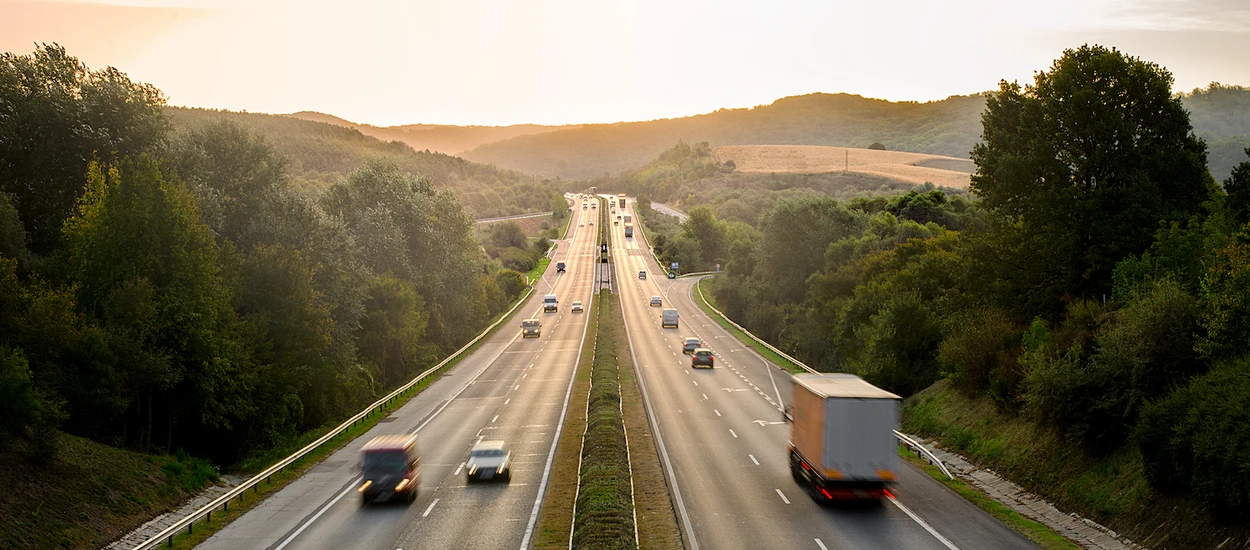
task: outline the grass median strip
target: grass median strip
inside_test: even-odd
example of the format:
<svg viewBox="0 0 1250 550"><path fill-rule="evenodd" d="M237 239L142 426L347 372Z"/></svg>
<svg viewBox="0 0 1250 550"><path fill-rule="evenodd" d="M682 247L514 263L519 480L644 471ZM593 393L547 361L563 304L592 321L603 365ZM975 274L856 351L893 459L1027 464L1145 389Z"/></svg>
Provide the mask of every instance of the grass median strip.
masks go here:
<svg viewBox="0 0 1250 550"><path fill-rule="evenodd" d="M536 549L567 548L571 537L574 505L578 490L578 475L582 445L582 436L586 428L586 409L590 384L591 365L593 360L598 329L597 317L599 300L592 300L586 314L589 318L582 354L579 360L564 426L556 452L556 456L543 506L540 512L532 545Z"/></svg>
<svg viewBox="0 0 1250 550"><path fill-rule="evenodd" d="M628 444L625 432L621 404L620 368L617 362L616 331L610 328L619 314L617 305L607 290L599 294L597 318L601 329L597 333L587 409L586 430L583 443L573 530L572 545L579 548L636 548L633 493Z"/></svg>
<svg viewBox="0 0 1250 550"><path fill-rule="evenodd" d="M704 279L696 283L694 295L695 302L707 315L715 320L723 328L744 344L750 347L769 361L785 369L793 374L801 374L807 371L791 361L777 354L753 339L743 331L735 327L726 319L713 310L704 294L702 287Z"/></svg>

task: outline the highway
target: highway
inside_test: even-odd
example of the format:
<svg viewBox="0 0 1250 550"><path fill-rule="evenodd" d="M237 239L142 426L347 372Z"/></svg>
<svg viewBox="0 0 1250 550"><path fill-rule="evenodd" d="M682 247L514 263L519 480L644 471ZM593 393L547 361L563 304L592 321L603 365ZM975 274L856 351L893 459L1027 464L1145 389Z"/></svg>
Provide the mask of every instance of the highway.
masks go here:
<svg viewBox="0 0 1250 550"><path fill-rule="evenodd" d="M695 306L691 293L695 278L667 280L640 237L626 239L620 226L612 227L613 258L634 361L658 432L658 442L676 481L677 493L673 498L688 547L694 549L770 548L855 549L905 548L928 549L994 549L1037 548L1032 543L906 462L893 492L896 498L879 506L820 507L791 479L786 450L789 434L781 410L791 397L789 375L743 345ZM715 352L716 369L692 370L689 357L680 352L683 337L696 336ZM660 329L660 308L647 305L652 295L661 295L666 306L678 309L681 317L679 329ZM644 281L638 278L642 269L649 275Z"/></svg>
<svg viewBox="0 0 1250 550"><path fill-rule="evenodd" d="M582 210L575 201L569 240L561 242L552 259L567 261L567 274L557 276L555 261L535 286L535 293L506 324L474 352L366 434L335 453L200 545L204 549L266 548L271 549L522 548L532 530L565 409L589 316L570 312L569 305L576 299L590 305L593 272L597 258L595 225L581 225L597 217L598 209ZM358 451L373 435L417 433L422 469L419 496L412 505L392 504L361 507L355 491L359 482ZM472 445L482 439L505 439L512 453L512 478L509 484L466 484L463 466ZM519 321L530 316L543 320L541 338L521 339ZM561 302L558 313L542 313L540 300L552 287Z"/></svg>

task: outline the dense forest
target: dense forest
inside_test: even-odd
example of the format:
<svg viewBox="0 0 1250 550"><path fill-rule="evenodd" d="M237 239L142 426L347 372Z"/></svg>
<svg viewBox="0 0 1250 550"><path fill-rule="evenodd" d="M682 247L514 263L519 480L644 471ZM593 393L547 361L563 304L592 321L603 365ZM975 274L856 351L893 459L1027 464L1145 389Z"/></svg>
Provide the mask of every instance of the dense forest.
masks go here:
<svg viewBox="0 0 1250 550"><path fill-rule="evenodd" d="M966 158L981 136L980 117L985 107L986 94L954 97L929 103L893 102L845 94L813 94L780 99L769 105L746 109L724 109L704 115L655 121L591 125L514 138L484 145L464 154L465 158L531 173L568 179L588 179L619 174L647 163L680 140L690 144L706 141L713 147L756 144L817 145L866 148L877 142L890 150L935 154ZM1250 145L1250 116L1246 107L1250 100L1250 88L1212 84L1207 88L1176 95L1189 112L1197 135L1208 141L1210 169L1221 182L1240 160L1242 150Z"/></svg>
<svg viewBox="0 0 1250 550"><path fill-rule="evenodd" d="M276 153L287 160L286 173L295 188L315 193L321 192L353 171L372 162L389 163L408 173L421 174L430 179L437 188L451 190L469 215L474 218L486 218L540 211L554 210L552 204L564 205L563 199L553 191L549 182L515 172L475 163L444 154L413 150L400 141L381 141L350 128L287 116L172 107L162 107L173 125L173 138L211 125L227 122L263 137Z"/></svg>
<svg viewBox="0 0 1250 550"><path fill-rule="evenodd" d="M393 152L372 157L380 142L337 127L282 129L283 124L315 124L286 118L168 109L159 89L132 81L116 69L90 70L59 46L42 46L31 55L2 54L0 71L0 449L19 449L37 460L54 456L59 429L132 450L187 451L223 464L291 440L303 432L348 415L460 346L523 291L525 277L488 259L454 190L469 186L484 191L496 176L527 186L533 182L440 155L414 154L403 145L380 144ZM323 193L308 193L290 174L298 170L330 174ZM446 187L409 170L425 169L450 180ZM552 190L547 189L540 205L551 205Z"/></svg>
<svg viewBox="0 0 1250 550"><path fill-rule="evenodd" d="M1207 144L1194 132L1186 102L1172 92L1167 70L1114 50L1089 45L1067 52L1028 86L1006 83L986 97L981 143L973 149L972 197L950 196L938 189L917 189L903 195L839 201L823 195L781 199L756 219L721 220L709 206L693 207L682 225L638 202L653 242L665 261L681 261L682 271L699 271L721 263L725 272L710 285L716 302L731 318L803 361L826 372L853 372L906 397L944 378L966 396L989 399L1002 411L1067 435L1073 446L1093 455L1136 446L1148 481L1159 493L1187 495L1217 519L1238 522L1250 514L1250 331L1250 148L1220 185L1207 171Z"/></svg>

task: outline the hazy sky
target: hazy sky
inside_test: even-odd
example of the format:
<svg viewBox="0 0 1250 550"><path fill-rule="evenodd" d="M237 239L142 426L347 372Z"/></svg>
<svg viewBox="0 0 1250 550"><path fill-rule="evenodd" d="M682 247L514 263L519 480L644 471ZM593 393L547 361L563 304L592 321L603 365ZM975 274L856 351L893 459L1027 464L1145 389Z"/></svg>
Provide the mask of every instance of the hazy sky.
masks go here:
<svg viewBox="0 0 1250 550"><path fill-rule="evenodd" d="M67 2L0 0L0 51L28 54L37 42L58 42L94 69L110 65L164 90L171 104L277 113L314 110L377 125L415 123L482 124L606 122L684 116L727 107L750 107L786 96L818 92L845 92L886 99L926 101L992 89L1000 79L1029 81L1034 71L1047 68L1063 49L1087 42L1107 44L1169 68L1182 91L1216 81L1250 86L1250 0L1049 0L1030 3L1010 0L686 0L353 0L124 0Z"/></svg>

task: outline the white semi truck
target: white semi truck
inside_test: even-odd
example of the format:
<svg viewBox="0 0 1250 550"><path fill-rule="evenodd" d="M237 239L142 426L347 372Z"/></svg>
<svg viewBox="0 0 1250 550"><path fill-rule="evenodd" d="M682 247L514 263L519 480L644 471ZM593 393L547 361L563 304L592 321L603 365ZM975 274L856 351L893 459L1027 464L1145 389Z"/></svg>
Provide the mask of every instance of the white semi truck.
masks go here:
<svg viewBox="0 0 1250 550"><path fill-rule="evenodd" d="M788 419L791 423L789 457L793 478L799 484L808 488L811 496L818 501L881 499L887 498L887 487L898 479L900 464L894 430L898 427L901 398L850 374L800 374L793 377L793 405Z"/></svg>

